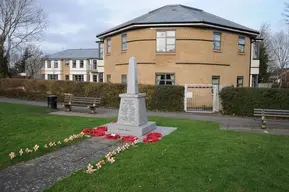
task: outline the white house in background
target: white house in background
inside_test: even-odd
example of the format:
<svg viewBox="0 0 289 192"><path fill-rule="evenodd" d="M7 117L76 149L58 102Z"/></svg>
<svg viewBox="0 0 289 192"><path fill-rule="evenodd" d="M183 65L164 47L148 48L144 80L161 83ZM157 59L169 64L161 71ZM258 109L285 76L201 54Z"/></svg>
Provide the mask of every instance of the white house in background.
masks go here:
<svg viewBox="0 0 289 192"><path fill-rule="evenodd" d="M63 80L78 81L99 82L103 82L104 64L102 57L103 56L99 56L99 49L68 49L48 56L45 62L45 66L42 72L45 76L45 80Z"/></svg>
<svg viewBox="0 0 289 192"><path fill-rule="evenodd" d="M259 59L260 51L260 42L263 40L261 39L256 39L252 42L251 47L251 58L250 75L250 87L258 87L258 78L259 74L260 58Z"/></svg>

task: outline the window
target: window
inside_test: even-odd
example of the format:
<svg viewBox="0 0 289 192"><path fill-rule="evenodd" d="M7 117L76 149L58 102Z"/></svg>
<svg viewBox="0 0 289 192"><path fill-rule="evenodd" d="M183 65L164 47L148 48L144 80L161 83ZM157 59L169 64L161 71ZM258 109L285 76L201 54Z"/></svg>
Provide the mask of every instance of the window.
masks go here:
<svg viewBox="0 0 289 192"><path fill-rule="evenodd" d="M56 59L54 62L54 68L58 68L58 61Z"/></svg>
<svg viewBox="0 0 289 192"><path fill-rule="evenodd" d="M244 53L245 51L245 37L239 36L238 41L238 52L240 53Z"/></svg>
<svg viewBox="0 0 289 192"><path fill-rule="evenodd" d="M243 87L243 76L238 76L237 79L237 87Z"/></svg>
<svg viewBox="0 0 289 192"><path fill-rule="evenodd" d="M156 84L159 85L175 85L175 74L171 73L157 73L156 76Z"/></svg>
<svg viewBox="0 0 289 192"><path fill-rule="evenodd" d="M108 55L111 51L111 38L107 39L107 53Z"/></svg>
<svg viewBox="0 0 289 192"><path fill-rule="evenodd" d="M47 62L47 68L51 68L51 61L49 59Z"/></svg>
<svg viewBox="0 0 289 192"><path fill-rule="evenodd" d="M93 75L93 82L97 82L97 75Z"/></svg>
<svg viewBox="0 0 289 192"><path fill-rule="evenodd" d="M220 82L220 76L212 76L212 85L217 85L219 88ZM212 94L213 92L213 87L212 89Z"/></svg>
<svg viewBox="0 0 289 192"><path fill-rule="evenodd" d="M260 47L260 43L261 42L257 41L253 43L253 59L255 60L259 60Z"/></svg>
<svg viewBox="0 0 289 192"><path fill-rule="evenodd" d="M69 60L65 60L65 66L69 66Z"/></svg>
<svg viewBox="0 0 289 192"><path fill-rule="evenodd" d="M111 81L111 75L107 75L107 83L110 83Z"/></svg>
<svg viewBox="0 0 289 192"><path fill-rule="evenodd" d="M82 60L80 60L80 68L83 68L84 66L84 61Z"/></svg>
<svg viewBox="0 0 289 192"><path fill-rule="evenodd" d="M67 80L69 80L69 75L65 75L65 80L69 81Z"/></svg>
<svg viewBox="0 0 289 192"><path fill-rule="evenodd" d="M103 43L99 43L99 59L101 59L102 61L103 57Z"/></svg>
<svg viewBox="0 0 289 192"><path fill-rule="evenodd" d="M96 70L97 68L97 60L93 60L93 70Z"/></svg>
<svg viewBox="0 0 289 192"><path fill-rule="evenodd" d="M127 49L127 34L123 34L121 37L122 45L122 51L128 50Z"/></svg>
<svg viewBox="0 0 289 192"><path fill-rule="evenodd" d="M84 75L73 75L73 81L84 81Z"/></svg>
<svg viewBox="0 0 289 192"><path fill-rule="evenodd" d="M122 76L121 74L121 82L122 84L126 84L127 82L127 75L123 74Z"/></svg>
<svg viewBox="0 0 289 192"><path fill-rule="evenodd" d="M218 85L219 87L220 83L220 76L212 76L212 85Z"/></svg>
<svg viewBox="0 0 289 192"><path fill-rule="evenodd" d="M99 82L103 82L103 73L99 73Z"/></svg>
<svg viewBox="0 0 289 192"><path fill-rule="evenodd" d="M221 33L219 32L214 32L213 39L213 49L216 50L221 50Z"/></svg>
<svg viewBox="0 0 289 192"><path fill-rule="evenodd" d="M157 31L157 40L156 44L157 52L175 52L176 49L175 44L175 31Z"/></svg>
<svg viewBox="0 0 289 192"><path fill-rule="evenodd" d="M73 60L73 63L72 68L76 68L76 60Z"/></svg>
<svg viewBox="0 0 289 192"><path fill-rule="evenodd" d="M253 74L252 77L252 86L253 88L257 88L258 86L258 74Z"/></svg>
<svg viewBox="0 0 289 192"><path fill-rule="evenodd" d="M58 75L54 74L48 74L48 80L58 80Z"/></svg>

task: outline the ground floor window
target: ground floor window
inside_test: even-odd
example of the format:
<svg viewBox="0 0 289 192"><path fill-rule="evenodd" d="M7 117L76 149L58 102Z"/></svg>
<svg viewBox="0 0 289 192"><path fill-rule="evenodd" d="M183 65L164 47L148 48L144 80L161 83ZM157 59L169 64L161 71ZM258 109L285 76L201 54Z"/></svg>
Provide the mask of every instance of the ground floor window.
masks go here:
<svg viewBox="0 0 289 192"><path fill-rule="evenodd" d="M253 88L257 88L258 86L258 74L253 74L252 77L252 86Z"/></svg>
<svg viewBox="0 0 289 192"><path fill-rule="evenodd" d="M127 75L123 74L121 76L121 82L122 84L126 84L127 82Z"/></svg>
<svg viewBox="0 0 289 192"><path fill-rule="evenodd" d="M99 73L99 82L103 82L103 73Z"/></svg>
<svg viewBox="0 0 289 192"><path fill-rule="evenodd" d="M175 85L175 74L173 73L156 73L156 85Z"/></svg>
<svg viewBox="0 0 289 192"><path fill-rule="evenodd" d="M243 87L243 76L238 76L237 79L237 87Z"/></svg>
<svg viewBox="0 0 289 192"><path fill-rule="evenodd" d="M212 85L218 85L219 87L220 83L220 76L212 76Z"/></svg>
<svg viewBox="0 0 289 192"><path fill-rule="evenodd" d="M65 80L69 81L67 80L69 80L69 75L65 75Z"/></svg>
<svg viewBox="0 0 289 192"><path fill-rule="evenodd" d="M84 81L84 75L73 75L73 81Z"/></svg>
<svg viewBox="0 0 289 192"><path fill-rule="evenodd" d="M93 75L93 82L97 82L97 75Z"/></svg>
<svg viewBox="0 0 289 192"><path fill-rule="evenodd" d="M58 80L58 75L56 74L48 74L48 80Z"/></svg>
<svg viewBox="0 0 289 192"><path fill-rule="evenodd" d="M111 75L107 75L107 83L110 83L111 81Z"/></svg>

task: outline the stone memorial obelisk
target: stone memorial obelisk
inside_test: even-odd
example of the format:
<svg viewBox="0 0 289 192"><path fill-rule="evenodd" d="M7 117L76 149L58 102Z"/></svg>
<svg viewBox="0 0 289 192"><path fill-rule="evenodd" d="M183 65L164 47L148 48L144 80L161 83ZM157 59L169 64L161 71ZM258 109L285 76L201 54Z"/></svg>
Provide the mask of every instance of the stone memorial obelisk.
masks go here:
<svg viewBox="0 0 289 192"><path fill-rule="evenodd" d="M119 134L123 136L127 136L131 135L135 136L140 137L155 129L157 124L154 122L148 122L147 118L147 114L145 101L146 93L139 93L138 86L138 81L137 64L135 56L129 59L128 72L127 93L119 95L121 99L117 123L109 126L109 132Z"/></svg>

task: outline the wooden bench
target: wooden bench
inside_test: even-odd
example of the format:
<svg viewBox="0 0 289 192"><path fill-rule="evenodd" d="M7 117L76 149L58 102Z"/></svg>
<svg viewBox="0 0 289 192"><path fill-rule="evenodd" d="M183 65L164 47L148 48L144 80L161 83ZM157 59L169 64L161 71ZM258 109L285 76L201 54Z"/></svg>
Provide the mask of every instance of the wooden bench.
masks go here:
<svg viewBox="0 0 289 192"><path fill-rule="evenodd" d="M86 107L90 109L91 111L91 113L95 113L95 108L99 106L101 102L101 98L87 97L77 97L70 94L66 94L64 98L64 103L65 111L71 111L71 106L77 106Z"/></svg>
<svg viewBox="0 0 289 192"><path fill-rule="evenodd" d="M267 127L266 117L281 118L289 118L289 110L285 110L269 109L254 109L254 117L261 117L261 121L262 123L261 127L262 129L266 129Z"/></svg>

